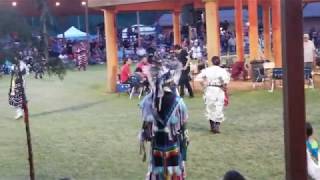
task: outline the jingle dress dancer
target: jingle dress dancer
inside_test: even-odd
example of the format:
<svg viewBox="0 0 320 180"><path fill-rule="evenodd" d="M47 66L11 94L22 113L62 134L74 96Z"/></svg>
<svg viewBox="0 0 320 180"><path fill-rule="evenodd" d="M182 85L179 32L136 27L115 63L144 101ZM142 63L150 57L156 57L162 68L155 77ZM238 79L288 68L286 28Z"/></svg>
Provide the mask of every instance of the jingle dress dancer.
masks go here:
<svg viewBox="0 0 320 180"><path fill-rule="evenodd" d="M172 78L170 70L165 73L162 71L160 66L156 67L152 66L150 69L153 82L150 82L152 89L151 93L144 98L140 104L140 107L142 111L142 115L143 125L139 136L140 142L140 149L144 154L144 161L146 158L145 143L150 142L150 156L148 172L145 180L185 180L186 176L185 164L187 152L188 138L186 126L187 118L188 118L186 106L182 98L176 94L172 84L173 79L177 79L176 83L178 83L179 78Z"/></svg>
<svg viewBox="0 0 320 180"><path fill-rule="evenodd" d="M86 68L88 64L88 51L85 44L82 41L78 47L77 46L76 53L76 61L79 72L82 68L85 72L86 70Z"/></svg>
<svg viewBox="0 0 320 180"><path fill-rule="evenodd" d="M219 57L215 56L212 59L212 63L213 65L201 71L201 72L196 79L202 82L205 88L204 95L204 99L206 107L206 114L210 124L211 130L214 134L220 133L220 124L225 120L223 110L224 110L224 106L228 105L228 98L226 90L227 90L227 85L230 81L230 75L225 69L220 67L220 61Z"/></svg>

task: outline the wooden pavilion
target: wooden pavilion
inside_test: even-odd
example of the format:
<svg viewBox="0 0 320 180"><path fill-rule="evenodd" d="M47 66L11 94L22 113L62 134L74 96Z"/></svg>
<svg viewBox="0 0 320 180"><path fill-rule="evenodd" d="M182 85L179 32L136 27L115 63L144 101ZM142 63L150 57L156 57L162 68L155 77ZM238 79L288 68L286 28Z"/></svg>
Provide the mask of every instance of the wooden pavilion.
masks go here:
<svg viewBox="0 0 320 180"><path fill-rule="evenodd" d="M172 11L173 21L174 44L181 44L181 24L180 20L182 8L186 5L194 4L193 5L195 9L205 9L206 25L207 39L207 44L208 58L220 54L219 8L235 8L235 26L237 53L237 58L240 62L244 60L244 50L243 43L244 33L243 8L248 6L249 16L249 36L250 52L249 57L250 61L260 59L258 40L259 42L258 25L258 6L262 6L263 12L264 40L264 57L270 60L274 60L276 67L281 67L282 65L281 27L281 15L280 0L89 0L89 6L93 8L98 8L103 10L105 18L107 39L106 40L107 44L108 74L108 84L107 88L108 92L115 92L116 86L116 72L118 68L116 38L116 27L115 22L116 14L120 12L141 11L157 11L161 10ZM312 2L316 2L316 0L304 0L305 3ZM272 30L272 37L270 31L270 30ZM273 43L273 49L271 46Z"/></svg>
<svg viewBox="0 0 320 180"><path fill-rule="evenodd" d="M184 5L193 4L194 8L204 8L206 16L207 43L208 55L210 57L220 54L219 32L219 8L224 7L235 8L235 18L237 42L237 55L239 60L244 60L243 43L243 23L242 15L244 6L248 6L249 14L250 61L258 58L258 6L260 5L263 10L263 18L265 46L265 50L264 54L266 58L273 59L277 67L282 67L284 70L283 88L284 114L284 132L286 167L286 180L307 180L306 157L305 134L305 107L304 84L303 55L303 35L302 20L303 22L302 10L304 3L319 2L319 0L89 0L89 7L91 7L103 10L105 19L105 26L108 64L107 62L107 88L108 92L115 92L116 76L118 67L117 54L116 24L115 20L117 12L130 11L144 11L167 10L171 11L173 16L173 20L174 42L178 45L181 41L180 28L180 20L181 10ZM270 30L272 30L272 38L271 36ZM271 41L273 45L271 48Z"/></svg>

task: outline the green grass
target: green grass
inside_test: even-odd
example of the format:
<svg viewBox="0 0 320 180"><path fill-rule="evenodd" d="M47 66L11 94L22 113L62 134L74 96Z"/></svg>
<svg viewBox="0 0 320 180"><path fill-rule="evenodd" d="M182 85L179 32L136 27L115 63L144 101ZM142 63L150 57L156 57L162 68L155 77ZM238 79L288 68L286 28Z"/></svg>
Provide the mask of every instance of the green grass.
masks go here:
<svg viewBox="0 0 320 180"><path fill-rule="evenodd" d="M147 164L141 162L141 158L138 154L139 149L138 145L137 134L140 127L140 114L137 106L138 100L129 100L126 95L105 94L105 75L104 66L99 67L90 67L88 72L68 72L65 80L61 81L54 77L36 80L29 77L27 81L27 91L29 100L36 175L38 180L53 180L65 177L81 180L139 180L143 179L147 169ZM238 169L250 179L263 180L284 180L283 127L281 97L281 92L269 93L263 90L248 92L234 92L231 97L231 104L226 111L227 120L222 126L223 133L219 135L212 135L208 129L208 123L205 119L203 102L200 94L194 99L186 99L190 116L188 128L190 132L191 142L189 150L187 166L188 180L217 180L229 169ZM24 125L23 121L13 120L14 112L7 104L7 91L9 83L9 78L0 79L0 180L24 180L28 174L27 154ZM320 111L319 90L308 90L307 95L308 120L314 124L315 128L320 130L319 115Z"/></svg>

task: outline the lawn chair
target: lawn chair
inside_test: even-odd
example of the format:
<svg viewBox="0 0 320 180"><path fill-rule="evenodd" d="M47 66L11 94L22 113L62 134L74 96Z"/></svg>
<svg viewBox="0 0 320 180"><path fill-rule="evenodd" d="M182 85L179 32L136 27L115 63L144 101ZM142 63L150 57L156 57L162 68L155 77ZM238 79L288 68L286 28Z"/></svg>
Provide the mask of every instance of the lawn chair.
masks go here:
<svg viewBox="0 0 320 180"><path fill-rule="evenodd" d="M137 92L138 92L138 98L140 99L142 95L145 90L145 87L143 83L139 77L135 75L129 77L129 82L131 87L130 94L129 98L132 99L133 95Z"/></svg>
<svg viewBox="0 0 320 180"><path fill-rule="evenodd" d="M265 81L266 76L265 75L264 68L258 67L252 69L253 71L253 77L251 78L255 78L253 80L253 85L252 83L253 88L256 88L257 83L264 83Z"/></svg>
<svg viewBox="0 0 320 180"><path fill-rule="evenodd" d="M283 69L281 68L274 68L272 74L272 81L271 90L270 88L269 92L273 92L275 88L275 84L276 80L283 80ZM305 68L304 71L304 79L308 81L309 82L309 86L310 88L314 88L314 83L312 77L312 69L310 68Z"/></svg>
<svg viewBox="0 0 320 180"><path fill-rule="evenodd" d="M121 83L120 80L120 74L118 74L117 77L118 82L116 86L116 90L119 96L120 96L121 93L125 93L129 94L131 87L130 83Z"/></svg>
<svg viewBox="0 0 320 180"><path fill-rule="evenodd" d="M281 80L282 82L283 78L283 69L281 68L273 68L272 73L272 77L271 90L270 88L269 92L274 92L275 86L275 84L277 80Z"/></svg>
<svg viewBox="0 0 320 180"><path fill-rule="evenodd" d="M131 85L130 84L126 84L118 83L116 87L117 92L120 97L121 92L122 93L129 93L130 89L131 89Z"/></svg>

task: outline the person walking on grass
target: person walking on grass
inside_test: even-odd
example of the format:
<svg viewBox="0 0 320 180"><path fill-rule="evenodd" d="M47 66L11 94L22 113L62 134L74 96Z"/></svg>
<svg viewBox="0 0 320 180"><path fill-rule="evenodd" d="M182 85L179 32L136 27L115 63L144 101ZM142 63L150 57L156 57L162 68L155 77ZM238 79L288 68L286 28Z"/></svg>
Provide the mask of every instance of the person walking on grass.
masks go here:
<svg viewBox="0 0 320 180"><path fill-rule="evenodd" d="M201 82L204 88L204 99L206 107L207 117L209 121L211 130L215 134L220 133L220 124L225 120L223 111L225 106L228 104L228 99L226 91L227 89L227 85L230 80L230 74L224 69L220 67L220 57L214 56L211 60L213 65L201 71L201 72L196 79Z"/></svg>
<svg viewBox="0 0 320 180"><path fill-rule="evenodd" d="M190 72L190 61L188 57L188 53L186 50L182 49L180 45L175 45L174 48L177 58L181 63L183 66L183 70L182 70L179 82L180 90L180 96L183 97L184 97L185 91L184 93L185 87L186 87L188 91L190 99L191 98L195 97L194 96L192 88L190 84L190 82L191 78L189 74Z"/></svg>

